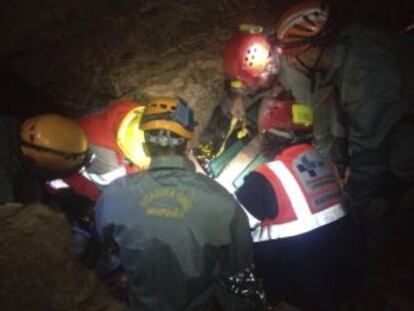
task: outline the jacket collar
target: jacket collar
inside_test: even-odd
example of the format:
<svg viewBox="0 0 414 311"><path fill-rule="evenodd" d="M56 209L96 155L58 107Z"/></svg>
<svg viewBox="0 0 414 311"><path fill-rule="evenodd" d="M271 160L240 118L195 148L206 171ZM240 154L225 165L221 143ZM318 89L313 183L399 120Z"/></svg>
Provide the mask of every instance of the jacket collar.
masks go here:
<svg viewBox="0 0 414 311"><path fill-rule="evenodd" d="M152 159L150 165L150 170L165 169L177 169L190 170L194 170L194 166L192 162L191 162L186 158L182 156L176 155L169 155L167 156L159 156Z"/></svg>
<svg viewBox="0 0 414 311"><path fill-rule="evenodd" d="M340 73L344 63L347 56L348 45L348 41L347 36L342 36L333 48L333 53L334 53L333 57L332 64L323 77L321 83L318 85L322 86L326 86L332 84L336 81L336 78Z"/></svg>

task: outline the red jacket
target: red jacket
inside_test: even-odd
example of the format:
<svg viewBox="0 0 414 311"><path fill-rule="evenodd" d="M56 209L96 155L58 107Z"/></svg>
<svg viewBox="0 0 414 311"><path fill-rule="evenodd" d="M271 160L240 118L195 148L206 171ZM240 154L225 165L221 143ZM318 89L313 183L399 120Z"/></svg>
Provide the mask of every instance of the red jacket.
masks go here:
<svg viewBox="0 0 414 311"><path fill-rule="evenodd" d="M278 213L275 219L268 219L262 222L260 230L254 234L253 238L256 242L298 235L310 231L337 220L345 215L342 205L343 197L333 166L327 161L322 158L315 148L308 144L300 144L288 148L276 156L273 161L259 166L254 170L263 175L271 185L277 198Z"/></svg>
<svg viewBox="0 0 414 311"><path fill-rule="evenodd" d="M139 171L139 168L127 162L124 155L117 143L117 131L123 119L129 111L137 107L138 103L126 100L117 100L112 102L102 110L84 116L77 120L86 133L90 149L94 153L94 158L91 165L82 171L63 179L76 193L83 195L95 201L99 196L103 188L111 181L121 176Z"/></svg>

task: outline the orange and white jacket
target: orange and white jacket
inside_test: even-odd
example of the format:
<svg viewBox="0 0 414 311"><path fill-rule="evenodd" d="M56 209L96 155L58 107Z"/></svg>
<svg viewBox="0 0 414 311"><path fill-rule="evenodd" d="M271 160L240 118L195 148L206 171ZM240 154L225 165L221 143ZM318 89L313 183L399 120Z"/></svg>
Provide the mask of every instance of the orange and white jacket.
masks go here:
<svg viewBox="0 0 414 311"><path fill-rule="evenodd" d="M261 222L252 233L254 242L258 242L290 237L305 233L331 223L345 216L343 205L343 195L333 165L321 157L315 148L308 144L299 144L287 148L277 155L273 161L261 165L256 168L255 172L261 174L270 184L276 196L277 208L278 212L274 219L266 219ZM256 195L261 195L259 188Z"/></svg>

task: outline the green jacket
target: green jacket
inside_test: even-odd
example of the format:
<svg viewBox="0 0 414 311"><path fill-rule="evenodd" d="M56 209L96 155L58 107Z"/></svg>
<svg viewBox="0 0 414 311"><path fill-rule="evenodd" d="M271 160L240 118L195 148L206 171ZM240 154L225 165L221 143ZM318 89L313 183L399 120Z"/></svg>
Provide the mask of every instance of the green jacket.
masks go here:
<svg viewBox="0 0 414 311"><path fill-rule="evenodd" d="M404 81L410 77L402 74L402 68L399 58L403 56L398 40L390 34L355 25L346 28L342 31L334 51L333 64L322 82L328 85L332 85L336 88L338 95L337 103L335 107L339 122L345 130L345 135L349 160L350 176L346 186L351 205L358 208L364 205L373 197L383 193L390 185L390 180L393 175L401 178L404 171L406 181L413 180L414 172L413 165L414 157L412 139L407 133L397 133L398 128L409 109L408 98L403 97L403 89ZM397 148L405 150L403 155L396 152ZM412 166L402 168L406 164ZM397 140L401 146L396 145Z"/></svg>
<svg viewBox="0 0 414 311"><path fill-rule="evenodd" d="M98 201L96 209L96 219L98 232L105 240L113 239L118 246L120 259L129 280L129 295L131 306L141 310L203 310L221 297L227 297L223 303L232 305L239 303L239 298L227 294L220 284L220 280L236 273L248 267L252 259L251 239L247 220L245 214L232 196L216 182L205 176L196 173L191 162L181 156L167 156L153 158L149 170L118 179L108 187ZM240 306L232 310L245 310Z"/></svg>
<svg viewBox="0 0 414 311"><path fill-rule="evenodd" d="M336 162L348 167L351 174L346 186L351 205L358 207L365 204L373 197L389 188L392 175L407 182L414 182L414 146L412 138L414 134L413 118L414 102L413 60L401 45L401 37L357 25L350 25L341 31L334 49L333 63L329 70L323 77L318 76L315 93L310 93L310 85L303 81L303 75L289 67L290 79L286 82L298 100L302 98L313 107L315 122L315 138L323 154L333 156Z"/></svg>

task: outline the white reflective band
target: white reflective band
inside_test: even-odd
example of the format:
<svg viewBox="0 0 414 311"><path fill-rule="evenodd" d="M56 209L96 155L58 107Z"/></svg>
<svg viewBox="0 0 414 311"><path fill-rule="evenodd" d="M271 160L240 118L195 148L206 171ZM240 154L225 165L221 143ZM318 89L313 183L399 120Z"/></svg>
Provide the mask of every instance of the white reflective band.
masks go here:
<svg viewBox="0 0 414 311"><path fill-rule="evenodd" d="M311 212L306 199L298 183L295 178L285 165L280 161L274 161L266 165L276 174L288 196L296 215L298 219L306 218L310 216Z"/></svg>
<svg viewBox="0 0 414 311"><path fill-rule="evenodd" d="M249 212L239 201L239 204L242 208L246 215L248 220L250 229L255 230L260 226L261 222L260 220L255 217L251 214ZM237 201L237 197L235 196L234 197Z"/></svg>
<svg viewBox="0 0 414 311"><path fill-rule="evenodd" d="M57 180L52 180L47 182L48 185L52 188L57 190L61 189L65 189L71 187L68 184L61 179L55 179Z"/></svg>
<svg viewBox="0 0 414 311"><path fill-rule="evenodd" d="M304 233L308 232L333 222L345 216L345 212L341 204L337 204L314 214L311 213L309 206L303 193L298 183L295 178L285 165L280 160L267 164L267 165L276 175L282 184L285 190L297 217L297 219L288 223L280 224L274 224L267 226L261 226L252 232L252 237L254 242L258 242L295 236Z"/></svg>
<svg viewBox="0 0 414 311"><path fill-rule="evenodd" d="M258 228L252 232L252 236L253 242L260 242L277 239L290 237L294 236L311 231L318 228L331 223L345 216L345 212L341 204L337 204L327 209L312 215L308 219L300 220L295 220L291 222L284 224L275 224Z"/></svg>
<svg viewBox="0 0 414 311"><path fill-rule="evenodd" d="M125 167L121 166L109 172L102 174L96 174L87 172L86 170L82 171L82 175L86 178L94 183L99 185L102 186L106 186L116 179L126 175L126 171Z"/></svg>
<svg viewBox="0 0 414 311"><path fill-rule="evenodd" d="M255 158L258 154L260 149L260 138L261 137L257 136L245 146L226 166L220 174L215 180L227 189L232 195L236 190L234 182L246 168Z"/></svg>

